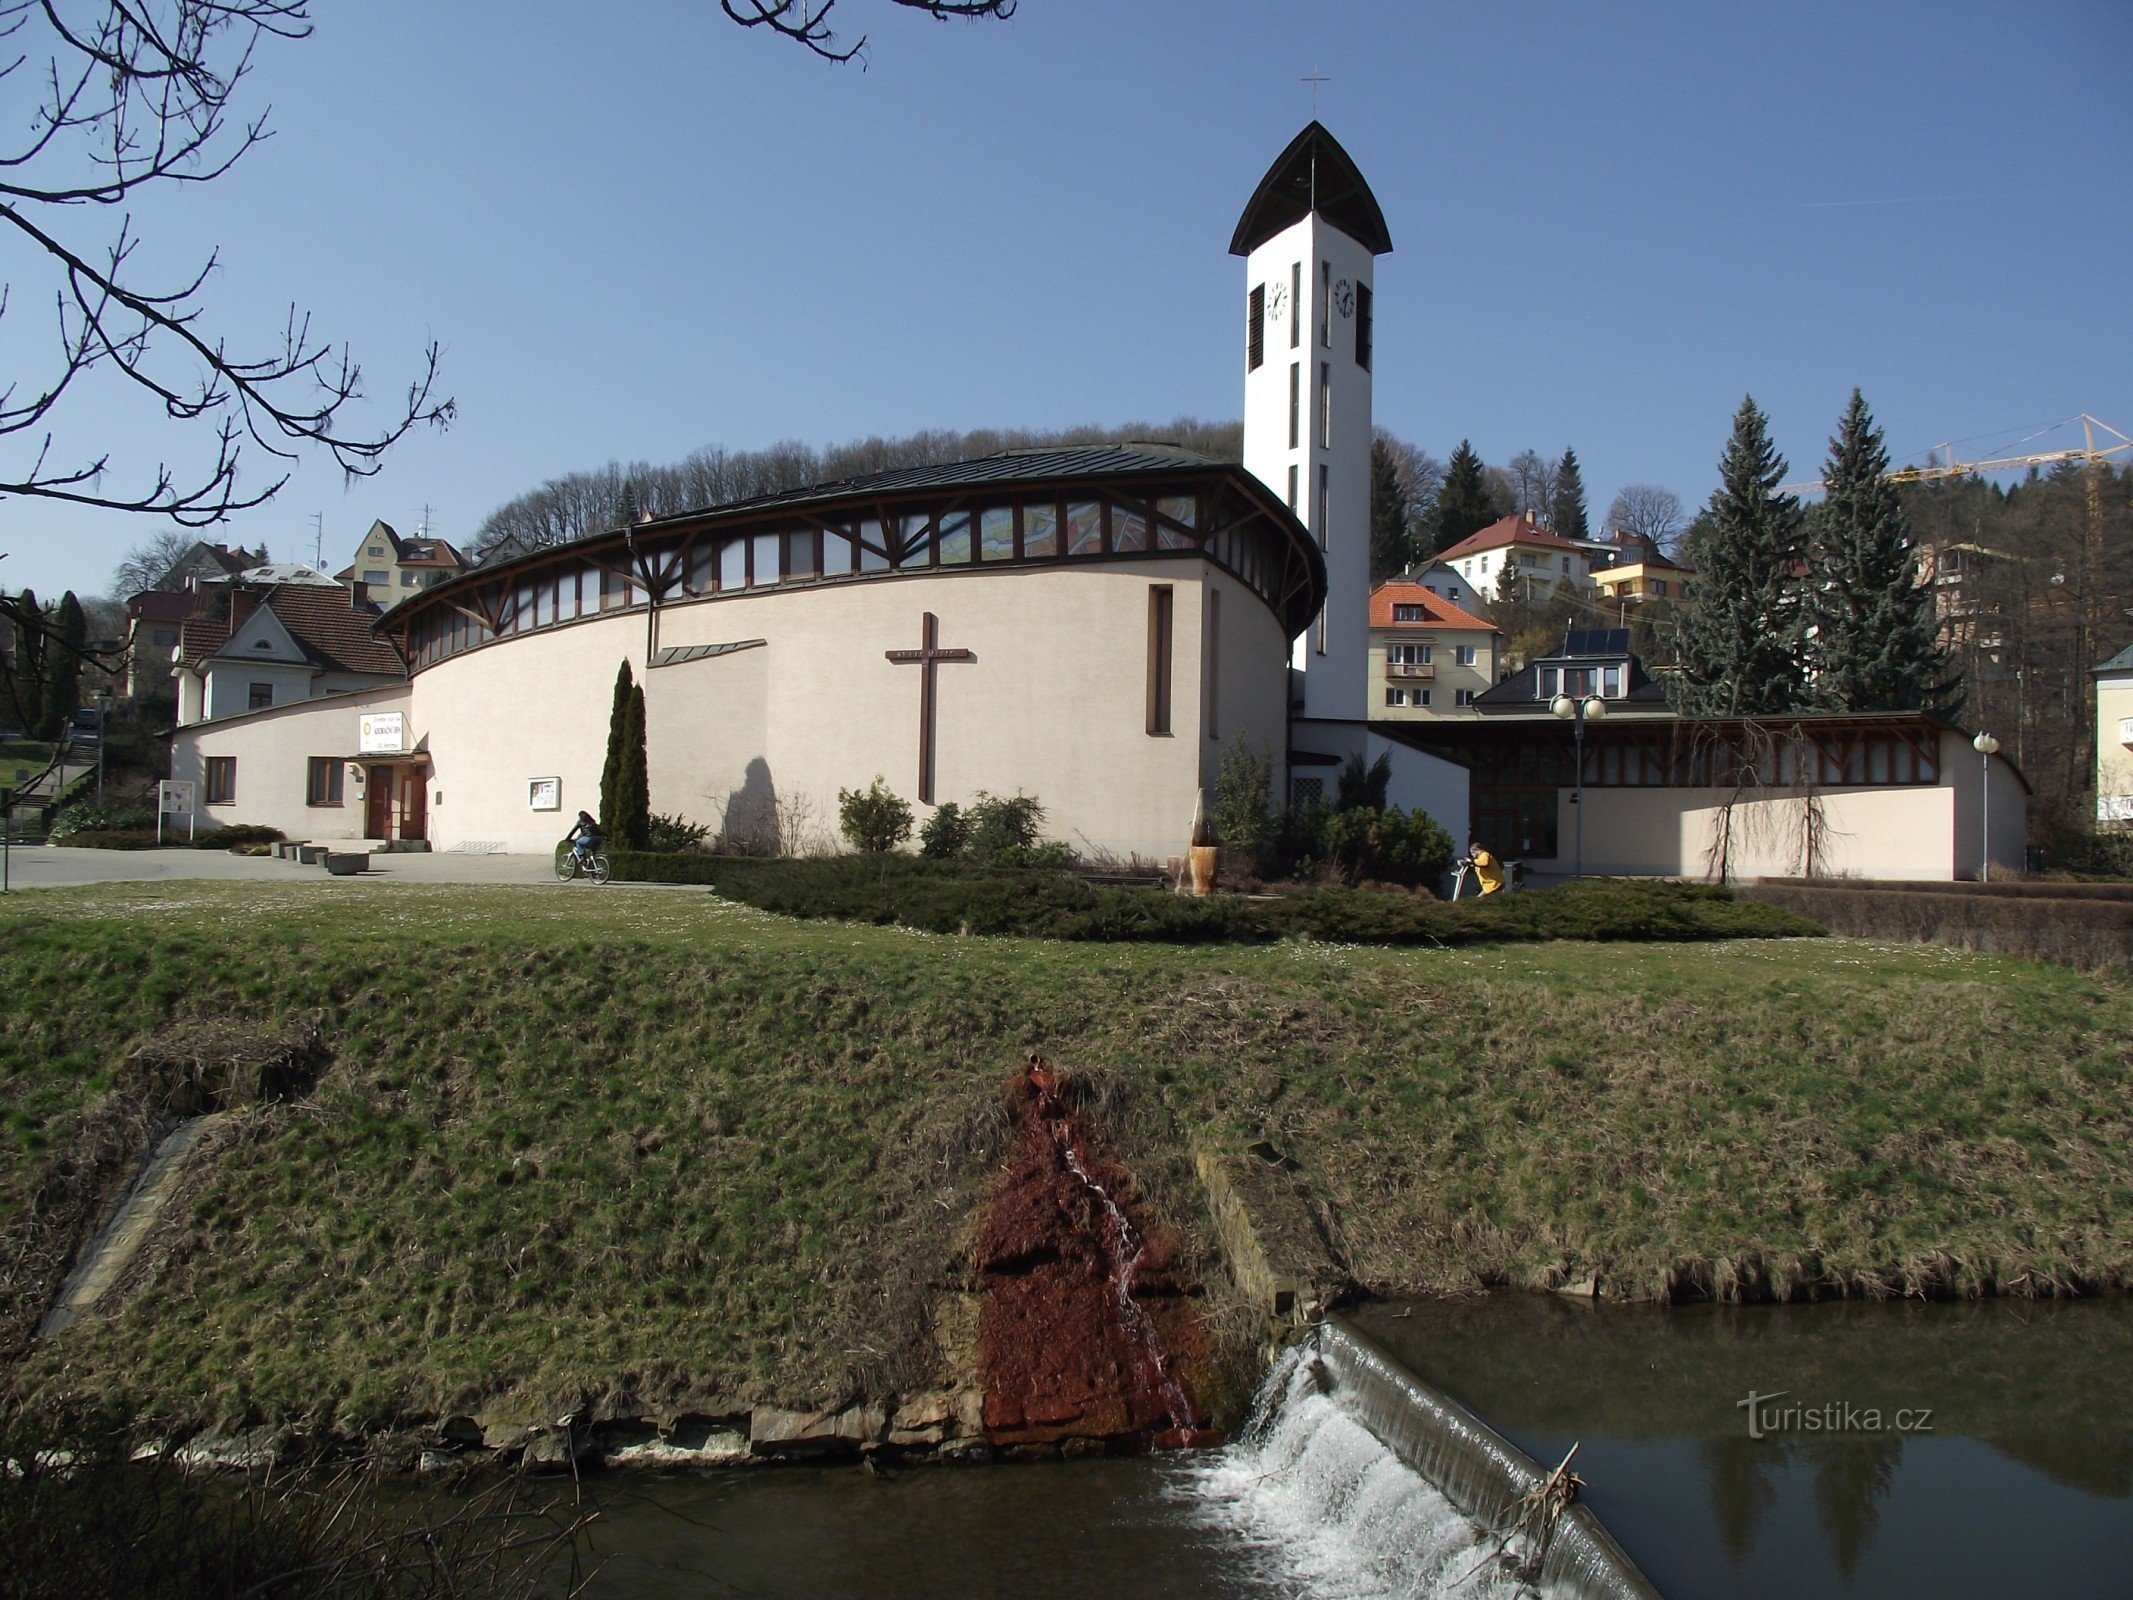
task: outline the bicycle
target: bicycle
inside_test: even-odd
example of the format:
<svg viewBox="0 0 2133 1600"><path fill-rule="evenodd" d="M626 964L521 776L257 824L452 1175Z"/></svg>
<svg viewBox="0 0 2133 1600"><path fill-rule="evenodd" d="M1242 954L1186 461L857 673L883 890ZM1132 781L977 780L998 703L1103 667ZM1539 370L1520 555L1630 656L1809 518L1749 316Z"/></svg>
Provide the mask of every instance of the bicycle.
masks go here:
<svg viewBox="0 0 2133 1600"><path fill-rule="evenodd" d="M1455 862L1456 870L1451 899L1456 901L1464 897L1466 885L1471 874L1475 880L1477 897L1479 893L1478 878L1471 856L1462 856ZM1524 889L1524 861L1500 862L1504 874L1503 893L1513 892Z"/></svg>
<svg viewBox="0 0 2133 1600"><path fill-rule="evenodd" d="M609 881L610 867L608 857L600 852L581 853L574 845L567 842L557 847L554 868L557 880L567 883L582 875L596 885L604 885Z"/></svg>

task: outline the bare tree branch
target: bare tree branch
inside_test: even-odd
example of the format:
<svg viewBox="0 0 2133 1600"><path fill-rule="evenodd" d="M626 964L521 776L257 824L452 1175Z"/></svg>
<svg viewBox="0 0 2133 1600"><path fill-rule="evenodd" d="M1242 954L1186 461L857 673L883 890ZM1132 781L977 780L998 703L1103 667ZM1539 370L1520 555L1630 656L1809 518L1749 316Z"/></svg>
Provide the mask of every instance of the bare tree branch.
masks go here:
<svg viewBox="0 0 2133 1600"><path fill-rule="evenodd" d="M28 248L14 255L50 296L54 337L42 377L0 386L0 492L164 517L184 527L205 527L273 498L288 474L240 489L240 467L251 448L290 462L306 447L323 448L351 479L376 473L384 454L418 425L446 426L455 412L451 399L435 397L440 349L432 342L397 408L381 423L349 426L364 393L362 369L347 349L315 336L309 316L291 304L277 343L243 354L207 325L201 294L220 257L211 250L197 271L167 282L146 281L133 264L139 243L130 212L122 211L114 237L92 250L72 239L82 207L123 207L153 185L211 183L268 136L265 113L239 123L229 113L263 39L303 39L311 32L307 0L0 0L0 38L17 50L0 68L0 83L38 90L13 147L0 144L0 223ZM204 450L189 466L158 465L148 481L129 490L106 487L111 455L62 442L99 425L90 408L112 392L76 381L113 378L150 398L173 424L205 424ZM12 283L0 288L0 320L22 314Z"/></svg>
<svg viewBox="0 0 2133 1600"><path fill-rule="evenodd" d="M840 47L827 21L837 0L719 0L727 17L746 28L766 27L775 33L801 43L820 57L837 63L859 58L864 68L867 38L864 34L848 47ZM988 17L1005 19L1013 15L1018 0L892 0L895 4L945 20L951 18L974 19Z"/></svg>

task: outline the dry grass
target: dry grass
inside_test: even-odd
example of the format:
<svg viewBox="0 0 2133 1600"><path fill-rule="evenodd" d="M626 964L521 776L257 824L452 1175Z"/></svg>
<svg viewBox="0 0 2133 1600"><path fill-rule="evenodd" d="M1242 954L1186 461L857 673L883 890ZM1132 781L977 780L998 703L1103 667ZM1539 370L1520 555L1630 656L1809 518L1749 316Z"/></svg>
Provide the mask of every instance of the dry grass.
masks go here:
<svg viewBox="0 0 2133 1600"><path fill-rule="evenodd" d="M16 1113L0 1165L0 1228L13 1250L40 1186L141 1043L177 1021L240 1015L276 1027L316 1016L329 1060L303 1099L249 1108L163 1239L149 1292L34 1353L14 1374L26 1393L110 1401L177 1426L280 1421L317 1435L367 1432L453 1413L550 1420L568 1410L669 1412L758 1401L824 1405L922 1381L932 1296L957 1273L958 1241L999 1151L998 1090L1032 1050L1078 1075L1163 1216L1207 1254L1184 1148L1188 1135L1236 1153L1264 1140L1292 1158L1313 1209L1361 1283L1388 1293L1600 1279L1624 1296L2067 1290L2133 1278L2133 991L2124 982L2006 959L1839 940L1393 951L1293 943L1249 949L1091 946L788 922L688 891L206 884L15 896L0 913L0 1090Z"/></svg>

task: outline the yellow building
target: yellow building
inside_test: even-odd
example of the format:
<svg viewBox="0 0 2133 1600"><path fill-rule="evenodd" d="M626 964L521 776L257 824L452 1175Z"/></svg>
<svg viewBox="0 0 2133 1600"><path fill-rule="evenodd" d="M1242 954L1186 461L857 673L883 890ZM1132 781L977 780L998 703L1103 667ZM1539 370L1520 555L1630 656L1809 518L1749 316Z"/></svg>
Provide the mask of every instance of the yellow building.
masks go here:
<svg viewBox="0 0 2133 1600"><path fill-rule="evenodd" d="M1492 623L1453 604L1420 582L1396 580L1379 585L1370 595L1370 671L1374 692L1373 719L1402 720L1473 716L1474 699L1496 683L1502 638Z"/></svg>
<svg viewBox="0 0 2133 1600"><path fill-rule="evenodd" d="M2098 824L2133 827L2133 645L2096 668L2096 803Z"/></svg>
<svg viewBox="0 0 2133 1600"><path fill-rule="evenodd" d="M1595 568L1591 576L1603 602L1645 603L1652 601L1679 602L1689 597L1694 572L1669 559L1650 537L1624 532L1616 534L1612 541L1618 552L1608 566Z"/></svg>

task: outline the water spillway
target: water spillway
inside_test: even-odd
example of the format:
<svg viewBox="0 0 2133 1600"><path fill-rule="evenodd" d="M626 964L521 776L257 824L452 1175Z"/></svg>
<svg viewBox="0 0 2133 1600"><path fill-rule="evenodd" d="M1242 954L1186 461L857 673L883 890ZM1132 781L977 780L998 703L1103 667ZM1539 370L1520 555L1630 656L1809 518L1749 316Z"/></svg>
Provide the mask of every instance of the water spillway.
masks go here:
<svg viewBox="0 0 2133 1600"><path fill-rule="evenodd" d="M1549 1474L1476 1417L1408 1371L1362 1333L1334 1319L1280 1357L1262 1390L1252 1421L1231 1447L1192 1471L1193 1487L1211 1515L1288 1565L1298 1587L1318 1597L1541 1595L1547 1600L1657 1600L1657 1592L1586 1508L1572 1503L1543 1539L1535 1538L1526 1505Z"/></svg>

